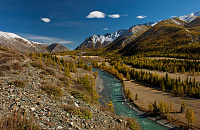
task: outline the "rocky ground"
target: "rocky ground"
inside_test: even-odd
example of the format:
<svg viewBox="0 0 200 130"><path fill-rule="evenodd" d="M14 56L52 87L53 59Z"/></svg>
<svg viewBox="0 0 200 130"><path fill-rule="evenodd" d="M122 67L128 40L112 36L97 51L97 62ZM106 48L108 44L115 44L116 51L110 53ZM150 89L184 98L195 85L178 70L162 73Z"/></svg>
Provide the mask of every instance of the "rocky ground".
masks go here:
<svg viewBox="0 0 200 130"><path fill-rule="evenodd" d="M70 95L67 87L61 87L63 93L63 97L56 97L52 95L48 95L41 91L40 86L45 83L53 84L58 85L61 81L55 76L42 74L41 72L42 70L31 66L30 61L26 59L21 61L22 65L26 64L22 70L18 70L4 71L4 75L0 77L0 118L7 116L12 113L16 111L20 111L29 115L33 115L33 116L41 129L100 129L98 130L105 129L124 129L123 125L125 121L122 120L117 117L113 117L100 109L100 106L96 105L90 105L81 100L77 99ZM92 113L93 117L90 119L85 119L74 114L70 113L62 108L66 105L72 106L76 108L83 108L88 110ZM16 80L24 81L25 85L24 89L15 85L9 85L9 83ZM73 87L72 83L69 87Z"/></svg>

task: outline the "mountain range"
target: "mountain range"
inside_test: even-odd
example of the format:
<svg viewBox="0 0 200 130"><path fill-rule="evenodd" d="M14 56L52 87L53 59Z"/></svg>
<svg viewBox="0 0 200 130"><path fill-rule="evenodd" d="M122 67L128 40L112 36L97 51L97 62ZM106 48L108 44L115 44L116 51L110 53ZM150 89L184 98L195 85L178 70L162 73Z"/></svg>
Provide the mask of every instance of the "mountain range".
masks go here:
<svg viewBox="0 0 200 130"><path fill-rule="evenodd" d="M177 38L189 39L193 39L192 41L183 41L189 43L190 42L190 43L196 39L198 39L198 36L192 36L195 35L190 33L198 33L198 31L193 29L189 34L189 30L185 29L187 28L191 28L198 27L200 24L200 10L199 12L195 12L190 14L178 17L173 17L175 18L154 22L150 22L148 23L135 25L127 29L117 31L111 34L110 35L115 36L107 38L106 36L110 36L109 35L110 34L101 35L93 35L87 38L83 43L78 46L75 50L82 50L98 48L104 48L108 51L122 49L126 47L123 51L119 51L124 53L127 49L131 51L129 47L132 45L127 46L129 45L128 44L133 42L138 44L138 41L140 41L145 38L149 40L150 39L154 37L155 41L155 37L159 39L159 35L164 35L165 37L165 33L174 33L172 34L177 35L176 33L180 33L181 31L179 32L175 29L182 30L187 30L184 34L180 34L185 36L178 36ZM171 35L166 37L173 39ZM173 40L171 41L167 41L173 43ZM150 36L154 36L152 37L150 38ZM155 42L154 41L150 41L153 42Z"/></svg>
<svg viewBox="0 0 200 130"><path fill-rule="evenodd" d="M50 45L50 46L46 44L42 43L34 42L21 37L13 33L5 32L0 31L0 46L7 47L11 48L12 49L16 50L20 52L26 53L26 52L30 53L31 52L38 52L43 53L52 52L56 52L69 51L69 49L68 48L57 43L57 44Z"/></svg>

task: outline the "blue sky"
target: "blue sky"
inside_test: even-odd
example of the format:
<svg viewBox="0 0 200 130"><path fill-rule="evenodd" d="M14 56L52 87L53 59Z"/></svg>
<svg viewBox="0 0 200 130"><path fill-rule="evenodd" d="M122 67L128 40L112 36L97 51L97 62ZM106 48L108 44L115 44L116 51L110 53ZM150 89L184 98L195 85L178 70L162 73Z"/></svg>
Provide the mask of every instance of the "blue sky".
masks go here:
<svg viewBox="0 0 200 130"><path fill-rule="evenodd" d="M158 0L1 0L0 5L0 31L9 32L15 33L23 37L33 41L47 43L49 44L57 42L62 44L72 50L80 44L88 37L94 34L98 34L103 35L106 33L111 33L118 30L128 28L134 25L149 22L153 22L170 18L172 16L180 16L188 14L195 12L200 11L200 0L164 0L166 1Z"/></svg>

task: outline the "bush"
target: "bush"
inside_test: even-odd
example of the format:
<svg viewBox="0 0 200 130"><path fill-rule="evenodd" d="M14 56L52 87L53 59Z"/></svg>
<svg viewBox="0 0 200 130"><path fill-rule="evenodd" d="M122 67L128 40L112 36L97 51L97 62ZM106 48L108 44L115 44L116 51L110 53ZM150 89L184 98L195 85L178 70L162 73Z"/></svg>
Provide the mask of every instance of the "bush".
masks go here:
<svg viewBox="0 0 200 130"><path fill-rule="evenodd" d="M23 68L20 62L14 62L12 65L12 69L17 70L23 70Z"/></svg>
<svg viewBox="0 0 200 130"><path fill-rule="evenodd" d="M84 101L88 103L92 102L91 101L91 97L84 95L85 94L81 91L77 90L73 90L69 93L73 96L75 96L73 97Z"/></svg>
<svg viewBox="0 0 200 130"><path fill-rule="evenodd" d="M29 65L27 64L25 64L21 67L29 67Z"/></svg>
<svg viewBox="0 0 200 130"><path fill-rule="evenodd" d="M136 130L140 129L139 125L136 123L135 119L132 118L128 118L127 121L127 127L131 129L132 130Z"/></svg>
<svg viewBox="0 0 200 130"><path fill-rule="evenodd" d="M11 70L11 66L7 64L3 64L5 65L1 65L0 68L2 71L6 71Z"/></svg>
<svg viewBox="0 0 200 130"><path fill-rule="evenodd" d="M27 130L25 129L30 130L39 130L40 128L37 122L34 121L34 117L33 116L29 117L25 116L28 114L22 114L24 113L20 111L16 111L11 115L1 117L0 125L0 129L3 130Z"/></svg>
<svg viewBox="0 0 200 130"><path fill-rule="evenodd" d="M0 76L4 76L4 72L0 70Z"/></svg>
<svg viewBox="0 0 200 130"><path fill-rule="evenodd" d="M83 108L78 108L74 106L68 105L62 105L62 108L69 113L74 114L72 115L77 115L82 118L87 119L91 119L93 116L91 112L87 109Z"/></svg>
<svg viewBox="0 0 200 130"><path fill-rule="evenodd" d="M68 78L65 76L59 78L62 82L63 84L68 85L69 85L69 78Z"/></svg>
<svg viewBox="0 0 200 130"><path fill-rule="evenodd" d="M55 70L51 68L46 68L45 71L49 73L51 75L55 76L56 74Z"/></svg>
<svg viewBox="0 0 200 130"><path fill-rule="evenodd" d="M25 83L23 81L19 80L14 80L16 81L12 81L7 85L15 85L13 86L24 88L25 87Z"/></svg>
<svg viewBox="0 0 200 130"><path fill-rule="evenodd" d="M33 61L31 64L32 66L40 69L44 69L45 68L42 62L38 61Z"/></svg>
<svg viewBox="0 0 200 130"><path fill-rule="evenodd" d="M59 86L53 85L48 84L46 85L40 86L41 89L47 93L47 94L56 96L60 97L64 94L63 93L61 89L62 88L57 87Z"/></svg>

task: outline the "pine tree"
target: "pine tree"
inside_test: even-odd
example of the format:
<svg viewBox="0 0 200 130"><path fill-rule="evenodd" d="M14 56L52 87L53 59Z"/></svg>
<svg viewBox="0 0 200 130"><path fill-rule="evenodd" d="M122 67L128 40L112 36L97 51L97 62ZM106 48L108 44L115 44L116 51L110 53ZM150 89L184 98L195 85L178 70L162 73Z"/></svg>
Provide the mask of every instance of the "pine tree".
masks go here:
<svg viewBox="0 0 200 130"><path fill-rule="evenodd" d="M190 67L189 74L190 75L192 75L192 71Z"/></svg>
<svg viewBox="0 0 200 130"><path fill-rule="evenodd" d="M195 75L195 69L193 67L192 71L192 75Z"/></svg>
<svg viewBox="0 0 200 130"><path fill-rule="evenodd" d="M130 80L130 75L127 71L126 77L129 82Z"/></svg>
<svg viewBox="0 0 200 130"><path fill-rule="evenodd" d="M165 101L164 106L164 111L165 115L168 115L169 113L169 108L167 103Z"/></svg>
<svg viewBox="0 0 200 130"><path fill-rule="evenodd" d="M135 99L136 100L138 100L138 94L136 92Z"/></svg>
<svg viewBox="0 0 200 130"><path fill-rule="evenodd" d="M188 121L188 125L192 124L190 125L195 124L196 120L195 116L194 115L193 110L191 110L188 108L185 116Z"/></svg>
<svg viewBox="0 0 200 130"><path fill-rule="evenodd" d="M153 112L154 108L153 109L153 104L151 102L148 107L148 110L151 112Z"/></svg>
<svg viewBox="0 0 200 130"><path fill-rule="evenodd" d="M164 113L165 108L164 107L163 101L161 99L159 102L159 111L162 113Z"/></svg>
<svg viewBox="0 0 200 130"><path fill-rule="evenodd" d="M172 113L173 111L173 106L171 102L170 104L169 109Z"/></svg>
<svg viewBox="0 0 200 130"><path fill-rule="evenodd" d="M156 113L158 112L158 109L156 101L155 101L153 105L153 112Z"/></svg>
<svg viewBox="0 0 200 130"><path fill-rule="evenodd" d="M164 82L162 82L160 86L161 86L162 92L166 91L165 90Z"/></svg>
<svg viewBox="0 0 200 130"><path fill-rule="evenodd" d="M183 113L186 107L185 101L184 99L181 105L181 113Z"/></svg>
<svg viewBox="0 0 200 130"><path fill-rule="evenodd" d="M182 68L182 74L186 73L185 72L185 68L183 66Z"/></svg>
<svg viewBox="0 0 200 130"><path fill-rule="evenodd" d="M131 91L128 89L127 96L128 99L130 100L132 97Z"/></svg>

